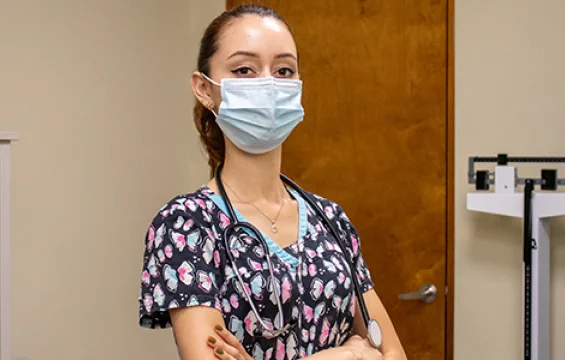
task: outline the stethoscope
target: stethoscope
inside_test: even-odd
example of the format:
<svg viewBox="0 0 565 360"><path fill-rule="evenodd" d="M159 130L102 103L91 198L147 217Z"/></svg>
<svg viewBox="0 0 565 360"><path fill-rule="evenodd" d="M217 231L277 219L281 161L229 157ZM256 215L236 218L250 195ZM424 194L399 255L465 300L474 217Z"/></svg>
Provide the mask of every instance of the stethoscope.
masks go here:
<svg viewBox="0 0 565 360"><path fill-rule="evenodd" d="M260 231L250 223L246 222L240 222L226 192L221 179L222 164L216 170L215 177L218 188L228 211L229 215L233 222L224 229L223 235L227 254L242 291L261 329L256 329L255 336L263 336L269 338L277 337L291 329L296 325L297 321L293 318L288 324L284 325L284 318L280 291L276 285L275 280L273 266L269 254L269 250L266 242ZM276 330L274 326L270 326L262 319L256 306L250 295L246 289L245 283L235 263L231 249L234 242L239 239L235 236L230 236L230 232L233 234L237 228L242 229L246 229L258 239L263 251L267 263L271 284L271 288L274 292L276 303L278 310L278 325ZM359 302L361 312L367 331L367 337L372 346L376 348L380 348L382 341L382 334L381 329L377 321L370 318L366 304L364 300L360 285L355 274L355 267L350 259L347 259L354 288L355 294ZM348 253L343 240L339 235L333 224L329 220L323 210L318 207L314 199L295 183L285 175L281 174L281 180L300 195L321 218L337 241L344 255Z"/></svg>

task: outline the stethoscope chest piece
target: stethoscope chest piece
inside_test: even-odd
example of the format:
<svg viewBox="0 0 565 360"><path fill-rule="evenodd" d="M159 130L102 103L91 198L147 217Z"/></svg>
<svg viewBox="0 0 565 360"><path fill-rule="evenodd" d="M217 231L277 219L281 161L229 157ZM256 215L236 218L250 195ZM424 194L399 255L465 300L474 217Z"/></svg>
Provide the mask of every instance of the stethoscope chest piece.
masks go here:
<svg viewBox="0 0 565 360"><path fill-rule="evenodd" d="M373 319L371 319L368 324L367 329L367 334L369 341L374 348L380 348L382 344L382 332L380 327L377 321Z"/></svg>

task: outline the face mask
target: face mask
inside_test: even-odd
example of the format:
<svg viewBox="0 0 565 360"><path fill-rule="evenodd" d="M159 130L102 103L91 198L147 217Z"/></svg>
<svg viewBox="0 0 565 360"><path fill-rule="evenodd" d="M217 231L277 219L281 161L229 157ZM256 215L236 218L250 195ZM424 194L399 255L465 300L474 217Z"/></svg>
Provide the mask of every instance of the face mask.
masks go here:
<svg viewBox="0 0 565 360"><path fill-rule="evenodd" d="M271 151L282 144L298 124L303 120L304 110L301 104L302 84L301 80L279 79L273 77L263 78L224 78L219 84L202 74L208 81L220 87L222 101L219 108L219 113L215 114L219 127L224 133L237 147L246 152L254 154L261 154Z"/></svg>

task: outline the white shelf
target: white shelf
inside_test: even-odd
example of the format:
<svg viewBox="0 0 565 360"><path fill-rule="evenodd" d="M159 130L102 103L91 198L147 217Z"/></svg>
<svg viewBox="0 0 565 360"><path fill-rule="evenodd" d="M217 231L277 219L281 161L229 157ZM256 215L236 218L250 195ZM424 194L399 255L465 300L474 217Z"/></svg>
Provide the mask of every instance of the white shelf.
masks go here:
<svg viewBox="0 0 565 360"><path fill-rule="evenodd" d="M16 132L4 131L0 131L0 141L11 141L18 140L18 135Z"/></svg>
<svg viewBox="0 0 565 360"><path fill-rule="evenodd" d="M11 351L11 265L10 200L10 155L12 142L18 139L18 134L14 132L0 131L0 360L12 360Z"/></svg>

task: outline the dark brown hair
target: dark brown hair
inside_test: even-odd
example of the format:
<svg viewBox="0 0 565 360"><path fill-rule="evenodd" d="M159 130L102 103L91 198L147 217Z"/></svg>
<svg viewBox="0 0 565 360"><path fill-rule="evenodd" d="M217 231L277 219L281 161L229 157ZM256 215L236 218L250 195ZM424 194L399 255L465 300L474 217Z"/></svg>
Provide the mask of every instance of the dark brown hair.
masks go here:
<svg viewBox="0 0 565 360"><path fill-rule="evenodd" d="M210 76L210 59L215 54L218 49L220 36L223 30L235 20L241 18L245 15L255 15L261 17L270 17L278 20L284 23L290 31L290 27L278 13L268 7L257 5L241 5L228 11L224 12L214 19L207 28L201 40L197 66L197 70L205 75ZM211 176L218 165L224 161L225 153L225 146L223 134L216 122L214 114L197 100L194 107L194 120L202 142L208 154L208 162L211 172Z"/></svg>

